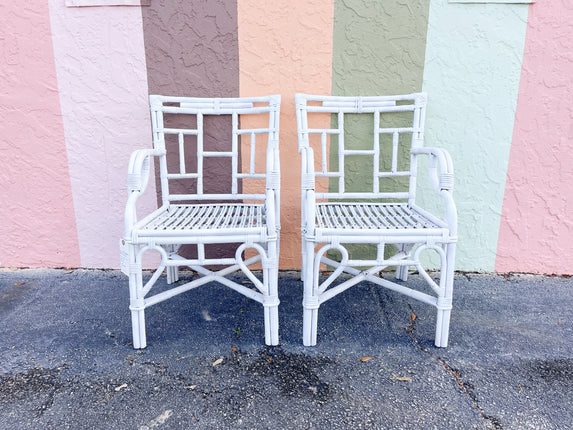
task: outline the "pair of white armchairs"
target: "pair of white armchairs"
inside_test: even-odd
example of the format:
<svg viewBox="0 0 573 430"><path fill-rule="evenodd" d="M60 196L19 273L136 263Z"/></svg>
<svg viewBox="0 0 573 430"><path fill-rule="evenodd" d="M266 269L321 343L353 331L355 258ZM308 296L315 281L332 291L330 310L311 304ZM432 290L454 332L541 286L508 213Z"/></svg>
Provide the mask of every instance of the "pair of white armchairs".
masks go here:
<svg viewBox="0 0 573 430"><path fill-rule="evenodd" d="M267 345L278 345L280 194L279 128L280 96L245 98L195 98L152 95L150 99L154 148L134 151L129 162L125 231L120 243L122 271L129 276L130 303L134 348L146 347L145 308L214 280L264 305L264 340ZM422 147L426 100L425 93L407 95L368 97L347 97L295 95L299 148L302 162L301 191L303 310L303 344L316 345L318 310L321 304L359 282L369 281L437 307L435 346L447 347L452 296L457 219L452 193L453 169L450 157L445 150ZM443 218L430 214L415 204L417 168L419 156L428 157L429 179L436 195L442 197L444 209ZM142 217L136 216L136 202L148 184L153 158L157 163L157 181L161 190L161 203L158 209ZM420 254L427 249L435 251L441 260L437 283L422 267ZM157 251L161 257L159 267L144 280L142 258L149 251ZM409 268L417 270L430 286L427 292L411 289L406 282ZM209 256L205 246L231 245L235 255L225 258ZM170 289L152 295L148 294L165 269ZM200 275L189 282L179 283L178 269L183 266ZM253 284L252 289L226 276L241 270ZM379 271L396 266L396 282L379 276ZM359 250L368 244L375 250L366 256ZM324 267L333 269L327 277L320 276ZM342 273L353 275L340 282L336 282Z"/></svg>

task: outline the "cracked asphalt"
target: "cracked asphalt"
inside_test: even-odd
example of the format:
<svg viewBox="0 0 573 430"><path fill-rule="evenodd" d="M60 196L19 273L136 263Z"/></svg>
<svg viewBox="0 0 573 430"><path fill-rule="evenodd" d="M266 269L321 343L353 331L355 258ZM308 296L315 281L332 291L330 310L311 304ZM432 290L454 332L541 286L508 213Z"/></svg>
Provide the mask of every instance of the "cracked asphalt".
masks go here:
<svg viewBox="0 0 573 430"><path fill-rule="evenodd" d="M147 309L148 348L141 350L132 349L127 278L118 271L88 270L0 270L0 429L352 429L569 429L573 427L573 279L562 277L522 275L456 274L449 348L443 349L433 347L434 308L369 283L360 284L320 306L317 347L302 347L302 285L296 272L280 272L280 347L264 347L261 305L217 284L209 284ZM422 286L419 276L411 274L409 282ZM184 271L180 284L194 275ZM247 278L237 275L234 280L248 284Z"/></svg>

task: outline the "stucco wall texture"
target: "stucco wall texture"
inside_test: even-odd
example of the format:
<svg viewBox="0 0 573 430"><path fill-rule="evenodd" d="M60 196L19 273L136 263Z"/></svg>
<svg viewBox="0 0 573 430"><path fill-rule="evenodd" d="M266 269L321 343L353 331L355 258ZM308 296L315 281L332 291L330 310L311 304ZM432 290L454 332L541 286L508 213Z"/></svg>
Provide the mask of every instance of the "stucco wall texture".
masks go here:
<svg viewBox="0 0 573 430"><path fill-rule="evenodd" d="M122 235L128 158L133 149L151 147L148 93L205 96L282 94L281 118L282 204L281 269L300 268L300 162L297 152L294 92L347 95L402 93L423 90L429 92L426 144L448 148L456 166L455 196L461 216L457 270L573 273L573 222L571 218L573 166L573 89L573 5L565 0L527 4L451 3L447 0L411 2L368 0L281 0L263 3L252 0L151 0L150 6L66 7L65 0L0 2L0 182L0 260L5 267L119 267L118 239ZM141 214L156 206L158 191L153 180L140 208ZM215 169L211 173L223 183L229 179ZM439 211L429 198L421 202ZM351 169L363 171L359 161Z"/></svg>
<svg viewBox="0 0 573 430"><path fill-rule="evenodd" d="M151 146L148 111L145 59L143 45L141 12L139 7L66 7L64 0L49 0L52 36L67 154L76 220L75 225L79 243L80 265L84 267L118 267L118 243L123 231L122 216L127 196L126 169L130 154L134 149ZM151 193L141 200L142 211L150 208L154 202L153 189L151 185ZM73 265L63 260L60 265L68 266ZM43 266L42 259L33 265Z"/></svg>
<svg viewBox="0 0 573 430"><path fill-rule="evenodd" d="M573 267L573 40L573 1L547 1L531 6L529 13L525 48L510 155L495 269L502 272L509 271L559 273L573 273Z"/></svg>
<svg viewBox="0 0 573 430"><path fill-rule="evenodd" d="M50 28L50 17L47 3L30 1L16 2L3 1L0 5L0 132L0 258L3 266L76 266L81 265L66 148Z"/></svg>
<svg viewBox="0 0 573 430"><path fill-rule="evenodd" d="M344 96L358 95L405 94L421 91L422 87L428 18L429 0L412 3L398 2L385 2L364 0L335 1L332 94ZM345 178L345 186L347 190L362 191L371 190L373 181L373 162L371 157L357 156L345 158L346 169L349 173ZM353 145L362 149L370 149L372 144L371 135L372 125L371 121L358 121L346 118L347 139L352 139ZM381 187L389 191L404 191L407 180L382 180ZM368 258L375 248L362 246L349 247L352 258ZM410 158L409 149L404 146L399 149L398 160L400 168L408 168ZM338 145L334 138L330 150L330 166L336 166L338 162ZM330 191L338 190L338 180L332 179L330 185ZM384 166L383 158L380 166Z"/></svg>
<svg viewBox="0 0 573 430"><path fill-rule="evenodd" d="M280 268L300 268L300 170L294 101L294 93L301 92L328 94L331 89L333 0L279 0L271 2L262 2L255 0L238 0L240 83L241 96L272 94L282 94L280 122L281 192L281 235Z"/></svg>
<svg viewBox="0 0 573 430"><path fill-rule="evenodd" d="M426 145L443 147L452 153L456 174L454 191L459 215L459 240L456 259L472 270L493 271L495 266L498 236L516 105L526 28L528 5L520 4L456 4L443 0L432 0L430 7L423 88L428 94L428 109L426 121ZM436 199L431 199L430 189L419 182L422 206L437 209Z"/></svg>
<svg viewBox="0 0 573 430"><path fill-rule="evenodd" d="M145 48L149 94L178 95L191 95L199 97L237 97L239 93L239 60L237 33L237 0L197 1L191 4L186 0L173 0L168 2L153 1L149 7L142 7ZM229 159L205 159L205 191L215 193L229 192L231 188L231 163ZM229 141L224 135L225 127L215 127L228 119L212 117L206 119L206 126L213 125L205 139L205 150L229 150ZM206 250L208 257L222 256L227 257L234 256L237 245L209 245ZM170 186L171 191L184 193L189 183L184 181L171 181ZM196 250L194 246L187 245L179 251L180 255L190 258L196 258ZM177 166L179 162L179 153L171 150L168 154L168 167ZM193 169L197 164L196 156L190 151L186 153L186 164ZM158 175L156 188L160 188ZM158 191L158 204L160 204L160 196Z"/></svg>

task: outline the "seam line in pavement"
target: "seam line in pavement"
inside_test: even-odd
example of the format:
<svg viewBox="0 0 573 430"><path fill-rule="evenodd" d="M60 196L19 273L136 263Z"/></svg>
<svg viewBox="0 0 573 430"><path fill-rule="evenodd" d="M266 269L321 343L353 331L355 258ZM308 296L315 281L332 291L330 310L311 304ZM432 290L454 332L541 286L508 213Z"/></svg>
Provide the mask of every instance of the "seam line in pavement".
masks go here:
<svg viewBox="0 0 573 430"><path fill-rule="evenodd" d="M503 426L499 419L484 412L479 403L479 400L471 384L466 383L463 381L461 372L453 368L442 358L425 349L420 345L418 340L415 335L415 318L412 316L410 325L407 331L414 344L419 351L430 357L442 365L443 368L451 375L458 386L461 393L468 397L471 401L473 406L484 420L489 421L492 425L492 429L497 430L503 429ZM416 315L411 304L408 304L412 315Z"/></svg>

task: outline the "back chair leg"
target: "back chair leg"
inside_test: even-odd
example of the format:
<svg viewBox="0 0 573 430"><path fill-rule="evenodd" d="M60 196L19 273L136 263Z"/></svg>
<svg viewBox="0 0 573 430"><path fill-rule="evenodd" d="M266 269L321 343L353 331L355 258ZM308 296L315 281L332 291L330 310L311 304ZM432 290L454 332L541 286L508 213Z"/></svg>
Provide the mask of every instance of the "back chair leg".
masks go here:
<svg viewBox="0 0 573 430"><path fill-rule="evenodd" d="M402 266L397 266L396 271L396 278L399 280L403 281L407 281L408 277L408 266L400 265Z"/></svg>
<svg viewBox="0 0 573 430"><path fill-rule="evenodd" d="M440 347L447 347L448 343L450 319L452 306L454 271L455 251L456 243L451 243L446 246L446 267L445 274L441 275L446 277L445 284L445 290L443 296L438 296L436 327L435 346Z"/></svg>
<svg viewBox="0 0 573 430"><path fill-rule="evenodd" d="M406 282L408 278L408 266L400 265L396 267L396 279ZM405 244L399 244L398 246L397 244L398 252L401 252L408 253L411 246L409 246Z"/></svg>
<svg viewBox="0 0 573 430"><path fill-rule="evenodd" d="M319 300L313 278L314 268L314 250L313 243L303 240L303 246L307 249L304 255L305 259L303 266L305 266L303 282L304 286L303 309L303 342L304 346L316 346L317 338L318 311L319 305Z"/></svg>
<svg viewBox="0 0 573 430"><path fill-rule="evenodd" d="M179 279L179 267L177 266L167 266L166 271L167 278L167 282L168 284L172 284L178 281ZM168 245L167 244L166 249L167 252L170 258L172 255L177 253L178 247L174 245Z"/></svg>
<svg viewBox="0 0 573 430"><path fill-rule="evenodd" d="M178 281L179 279L179 270L178 266L168 266L166 269L167 278L167 282L168 284L172 284Z"/></svg>

